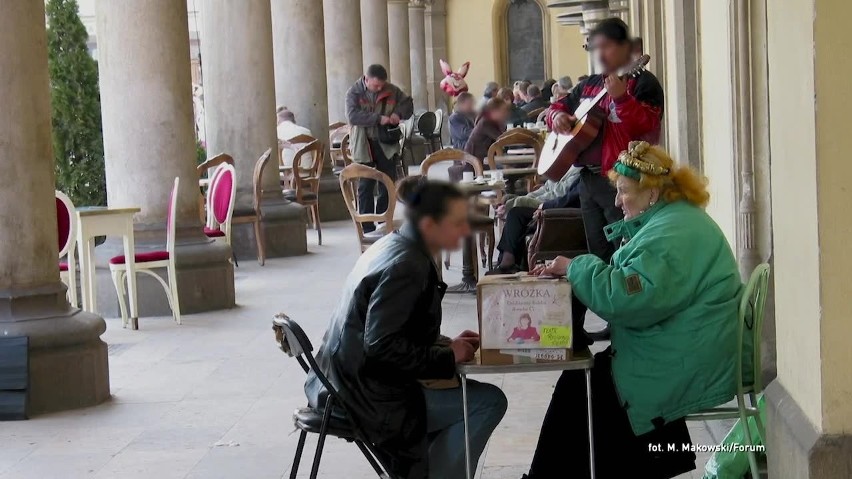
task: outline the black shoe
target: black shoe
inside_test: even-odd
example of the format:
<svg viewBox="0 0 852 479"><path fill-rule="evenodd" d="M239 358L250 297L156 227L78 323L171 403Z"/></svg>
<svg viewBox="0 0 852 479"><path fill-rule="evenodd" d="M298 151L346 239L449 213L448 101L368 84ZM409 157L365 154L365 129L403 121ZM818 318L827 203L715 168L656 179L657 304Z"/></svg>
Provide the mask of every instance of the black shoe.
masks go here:
<svg viewBox="0 0 852 479"><path fill-rule="evenodd" d="M588 337L594 341L605 341L610 339L611 335L610 331L610 327L607 325L603 330L592 332L587 332Z"/></svg>
<svg viewBox="0 0 852 479"><path fill-rule="evenodd" d="M376 229L376 227L374 223L363 223L362 225L362 229L365 234L374 232Z"/></svg>
<svg viewBox="0 0 852 479"><path fill-rule="evenodd" d="M516 265L511 265L509 266L499 266L485 273L485 276L496 275L507 275L516 274L522 270Z"/></svg>

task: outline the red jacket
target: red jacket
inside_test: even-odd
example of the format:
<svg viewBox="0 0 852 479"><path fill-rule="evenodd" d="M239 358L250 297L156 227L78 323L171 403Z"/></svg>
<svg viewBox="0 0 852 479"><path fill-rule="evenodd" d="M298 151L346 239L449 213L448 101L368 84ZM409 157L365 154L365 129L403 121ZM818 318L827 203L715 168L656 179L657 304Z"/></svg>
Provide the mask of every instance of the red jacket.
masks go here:
<svg viewBox="0 0 852 479"><path fill-rule="evenodd" d="M613 100L607 93L598 104L609 110L609 114L597 138L590 147L580 155L577 164L582 166L599 167L604 176L611 169L620 153L627 148L630 141L643 140L655 145L659 142L664 104L664 94L661 85L652 73L644 71L637 76L629 79L627 93L617 100ZM604 87L604 75L594 75L575 86L569 95L551 105L545 117L548 126L552 127L552 122L558 112L573 113L582 100L594 98Z"/></svg>

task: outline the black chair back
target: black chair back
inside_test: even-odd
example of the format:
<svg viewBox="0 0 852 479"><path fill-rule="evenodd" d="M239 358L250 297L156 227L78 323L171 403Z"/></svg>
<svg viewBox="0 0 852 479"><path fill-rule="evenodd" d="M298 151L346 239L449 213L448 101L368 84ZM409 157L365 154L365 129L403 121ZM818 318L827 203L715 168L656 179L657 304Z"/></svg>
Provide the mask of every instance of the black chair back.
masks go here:
<svg viewBox="0 0 852 479"><path fill-rule="evenodd" d="M417 127L419 134L425 138L431 138L435 136L435 132L437 125L437 118L434 112L428 111L420 115L417 120Z"/></svg>

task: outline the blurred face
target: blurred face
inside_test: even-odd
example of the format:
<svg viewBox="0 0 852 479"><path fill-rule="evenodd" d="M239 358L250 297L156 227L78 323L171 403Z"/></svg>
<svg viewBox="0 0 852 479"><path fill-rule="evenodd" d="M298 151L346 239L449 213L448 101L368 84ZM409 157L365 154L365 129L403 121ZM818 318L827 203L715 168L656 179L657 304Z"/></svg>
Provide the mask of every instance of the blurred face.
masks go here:
<svg viewBox="0 0 852 479"><path fill-rule="evenodd" d="M510 116L509 112L509 108L507 104L507 106L491 111L490 116L491 120L498 124L503 124L507 123Z"/></svg>
<svg viewBox="0 0 852 479"><path fill-rule="evenodd" d="M366 76L365 81L366 86L369 91L376 93L380 91L384 88L386 82L377 78Z"/></svg>
<svg viewBox="0 0 852 479"><path fill-rule="evenodd" d="M469 114L474 112L475 106L473 99L468 98L458 103L458 112L465 113Z"/></svg>
<svg viewBox="0 0 852 479"><path fill-rule="evenodd" d="M450 202L447 213L444 217L437 221L433 218L428 217L421 219L418 225L422 236L428 248L434 252L459 250L463 239L471 234L468 219L468 203L463 199L457 199Z"/></svg>
<svg viewBox="0 0 852 479"><path fill-rule="evenodd" d="M590 44L598 62L603 69L605 74L610 74L615 72L620 68L628 64L631 58L632 48L632 43L628 41L621 43L612 40L602 35L597 35L592 38Z"/></svg>
<svg viewBox="0 0 852 479"><path fill-rule="evenodd" d="M616 181L616 187L617 191L615 205L623 210L625 220L631 219L642 213L650 207L652 202L656 202L659 196L658 190L654 189L643 189L638 181L620 174Z"/></svg>

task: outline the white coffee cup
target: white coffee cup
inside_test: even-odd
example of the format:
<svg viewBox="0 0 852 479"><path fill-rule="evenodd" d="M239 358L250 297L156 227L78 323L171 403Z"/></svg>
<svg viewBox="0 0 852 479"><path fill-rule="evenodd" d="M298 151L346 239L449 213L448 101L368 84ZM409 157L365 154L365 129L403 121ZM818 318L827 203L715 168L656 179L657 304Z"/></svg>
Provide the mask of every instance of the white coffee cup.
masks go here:
<svg viewBox="0 0 852 479"><path fill-rule="evenodd" d="M463 181L466 182L473 182L474 180L474 172L463 172Z"/></svg>

